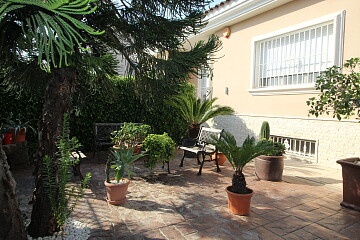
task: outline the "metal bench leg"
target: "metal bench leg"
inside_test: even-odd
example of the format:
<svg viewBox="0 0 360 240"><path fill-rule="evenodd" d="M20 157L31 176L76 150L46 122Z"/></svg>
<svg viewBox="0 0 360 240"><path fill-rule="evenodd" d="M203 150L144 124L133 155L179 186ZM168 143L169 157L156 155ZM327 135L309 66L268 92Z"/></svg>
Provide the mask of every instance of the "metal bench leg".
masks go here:
<svg viewBox="0 0 360 240"><path fill-rule="evenodd" d="M221 172L221 168L220 170L218 162L217 152L215 158L216 156L215 160L217 169L217 172Z"/></svg>
<svg viewBox="0 0 360 240"><path fill-rule="evenodd" d="M185 155L185 151L184 150L183 156L181 160L181 162L179 166L179 167L183 167L183 163Z"/></svg>
<svg viewBox="0 0 360 240"><path fill-rule="evenodd" d="M200 166L199 171L197 174L199 177L202 173L202 169L205 161L205 154L201 154L202 156L202 161Z"/></svg>

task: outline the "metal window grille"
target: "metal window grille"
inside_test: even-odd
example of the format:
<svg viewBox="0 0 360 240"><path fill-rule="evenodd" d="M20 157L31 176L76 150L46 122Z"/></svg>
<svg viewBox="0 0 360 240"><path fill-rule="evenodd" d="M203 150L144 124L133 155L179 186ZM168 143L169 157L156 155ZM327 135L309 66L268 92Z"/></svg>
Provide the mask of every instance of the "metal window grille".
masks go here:
<svg viewBox="0 0 360 240"><path fill-rule="evenodd" d="M198 97L202 99L203 100L208 99L212 99L212 91L211 82L210 73L209 69L205 68L202 68L200 72L200 77L198 83L197 93Z"/></svg>
<svg viewBox="0 0 360 240"><path fill-rule="evenodd" d="M332 21L300 30L259 41L255 43L256 49L255 88L262 88L295 85L305 85L314 83L320 72L330 66L334 65L335 51L335 43L334 24Z"/></svg>
<svg viewBox="0 0 360 240"><path fill-rule="evenodd" d="M317 141L315 140L303 139L280 136L276 136L272 135L269 137L275 142L280 142L284 144L286 148L286 153L288 153L304 157L315 158L316 160L317 156Z"/></svg>

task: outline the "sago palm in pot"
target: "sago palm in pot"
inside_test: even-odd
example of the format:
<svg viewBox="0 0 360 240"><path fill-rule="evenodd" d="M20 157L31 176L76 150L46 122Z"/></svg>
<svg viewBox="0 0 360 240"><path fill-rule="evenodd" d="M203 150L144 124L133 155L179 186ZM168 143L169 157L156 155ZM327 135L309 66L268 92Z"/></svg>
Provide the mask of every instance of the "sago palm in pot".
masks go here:
<svg viewBox="0 0 360 240"><path fill-rule="evenodd" d="M188 124L188 138L196 138L200 129L200 125L210 119L220 115L230 115L234 113L234 111L231 107L227 106L214 105L214 102L218 99L216 98L203 100L195 97L195 94L188 93L176 95L167 101L167 103L177 109L181 116Z"/></svg>
<svg viewBox="0 0 360 240"><path fill-rule="evenodd" d="M273 144L268 142L256 142L254 137L247 137L243 143L241 147L237 145L236 138L230 133L225 130L222 134L220 139L213 139L212 142L227 158L235 171L232 178L232 185L227 187L227 189L229 200L229 209L232 213L240 215L249 215L250 201L253 192L247 185L243 170L247 163L248 163L257 156L265 154L273 150ZM241 197L241 195L248 195L247 198L246 203L241 203L237 199L235 203L231 200L233 195ZM243 205L247 205L245 209Z"/></svg>

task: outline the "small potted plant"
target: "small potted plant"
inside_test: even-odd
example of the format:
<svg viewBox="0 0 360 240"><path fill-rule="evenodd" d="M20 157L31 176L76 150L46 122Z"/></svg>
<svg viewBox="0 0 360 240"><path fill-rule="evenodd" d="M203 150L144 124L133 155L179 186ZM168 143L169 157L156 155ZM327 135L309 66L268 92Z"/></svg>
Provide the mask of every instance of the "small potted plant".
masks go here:
<svg viewBox="0 0 360 240"><path fill-rule="evenodd" d="M237 145L236 140L232 134L224 130L220 139L214 139L210 142L215 145L227 158L235 171L233 175L232 181L232 185L227 187L226 191L228 195L228 208L231 213L238 215L248 215L250 212L250 206L251 198L253 195L253 190L247 187L247 185L243 171L246 164L256 157L265 154L273 149L273 144L264 141L256 142L254 137L251 138L248 136L243 143L241 147Z"/></svg>
<svg viewBox="0 0 360 240"><path fill-rule="evenodd" d="M134 153L138 153L141 152L141 144L144 140L147 135L151 132L151 128L149 125L143 124L129 123L125 122L123 126L118 130L113 131L111 134L111 139L115 146L115 148L119 148L122 146L124 146L128 148L133 147L134 149Z"/></svg>
<svg viewBox="0 0 360 240"><path fill-rule="evenodd" d="M144 154L138 154L134 155L134 148L127 148L124 146L122 146L118 149L111 149L110 152L111 153L106 164L106 168L105 171L106 175L106 179L104 183L106 188L107 196L107 202L114 205L118 205L124 203L126 198L127 189L130 182L130 178L133 171L133 162L144 156ZM113 171L113 178L110 177L111 168ZM127 174L127 178L124 178L125 173Z"/></svg>
<svg viewBox="0 0 360 240"><path fill-rule="evenodd" d="M149 134L145 139L143 143L143 145L148 155L148 158L145 163L146 163L145 166L151 169L157 164L155 163L162 161L164 165L166 161L168 168L168 173L170 173L169 164L170 159L174 158L176 148L176 144L175 144L174 140L169 137L167 133L162 133L164 134Z"/></svg>
<svg viewBox="0 0 360 240"><path fill-rule="evenodd" d="M21 142L25 141L26 137L26 134L28 130L29 129L36 133L36 130L30 125L30 121L23 122L20 117L20 113L18 117L19 118L14 119L13 116L12 112L9 117L9 118L4 119L5 121L4 128L8 129L7 133L12 134L13 142Z"/></svg>
<svg viewBox="0 0 360 240"><path fill-rule="evenodd" d="M258 178L262 180L275 181L281 181L283 173L284 165L284 158L283 154L285 153L285 144L278 142L273 142L270 138L270 130L269 123L265 120L262 124L260 134L260 141L267 142L273 145L273 149L266 154L258 156L255 160L255 173Z"/></svg>

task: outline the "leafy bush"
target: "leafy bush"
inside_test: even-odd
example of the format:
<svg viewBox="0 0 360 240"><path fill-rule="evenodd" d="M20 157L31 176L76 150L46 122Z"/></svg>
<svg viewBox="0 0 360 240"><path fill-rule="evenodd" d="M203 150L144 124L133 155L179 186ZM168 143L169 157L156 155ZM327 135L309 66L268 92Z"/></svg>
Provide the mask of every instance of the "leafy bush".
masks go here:
<svg viewBox="0 0 360 240"><path fill-rule="evenodd" d="M145 139L143 143L143 145L148 155L148 161L146 161L146 167L151 168L153 168L156 164L157 163L163 161L170 161L170 159L174 157L176 146L175 142L169 137L167 133L163 133L162 135L158 134L149 134Z"/></svg>
<svg viewBox="0 0 360 240"><path fill-rule="evenodd" d="M310 106L309 114L314 115L317 117L322 114L332 114L333 118L342 119L342 117L348 118L351 116L356 114L359 119L360 117L360 98L359 100L360 92L360 58L352 58L344 62L344 67L335 66L328 68L320 74L316 81L315 88L321 92L318 97L312 97L306 102L308 106Z"/></svg>
<svg viewBox="0 0 360 240"><path fill-rule="evenodd" d="M108 85L96 89L89 83L82 83L77 86L77 94L74 100L74 110L71 116L70 125L72 136L76 136L83 145L84 150L92 151L94 146L94 136L93 132L95 122L136 122L145 123L152 126L154 133L160 133L167 132L176 142L180 143L186 132L187 124L179 117L179 113L173 108L165 104L165 99L174 94L194 91L194 87L189 84L179 84L159 88L150 96L138 91L134 79L116 76L112 78ZM1 116L6 118L11 112L16 116L21 115L24 120L34 119L31 123L32 126L37 126L37 121L41 118L43 102L42 93L44 89L40 88L37 92L30 91L30 88L25 87L21 91L7 91L6 86L0 81L0 104L7 107L2 109ZM36 134L27 134L28 144L32 146L33 152L36 150L37 138Z"/></svg>

